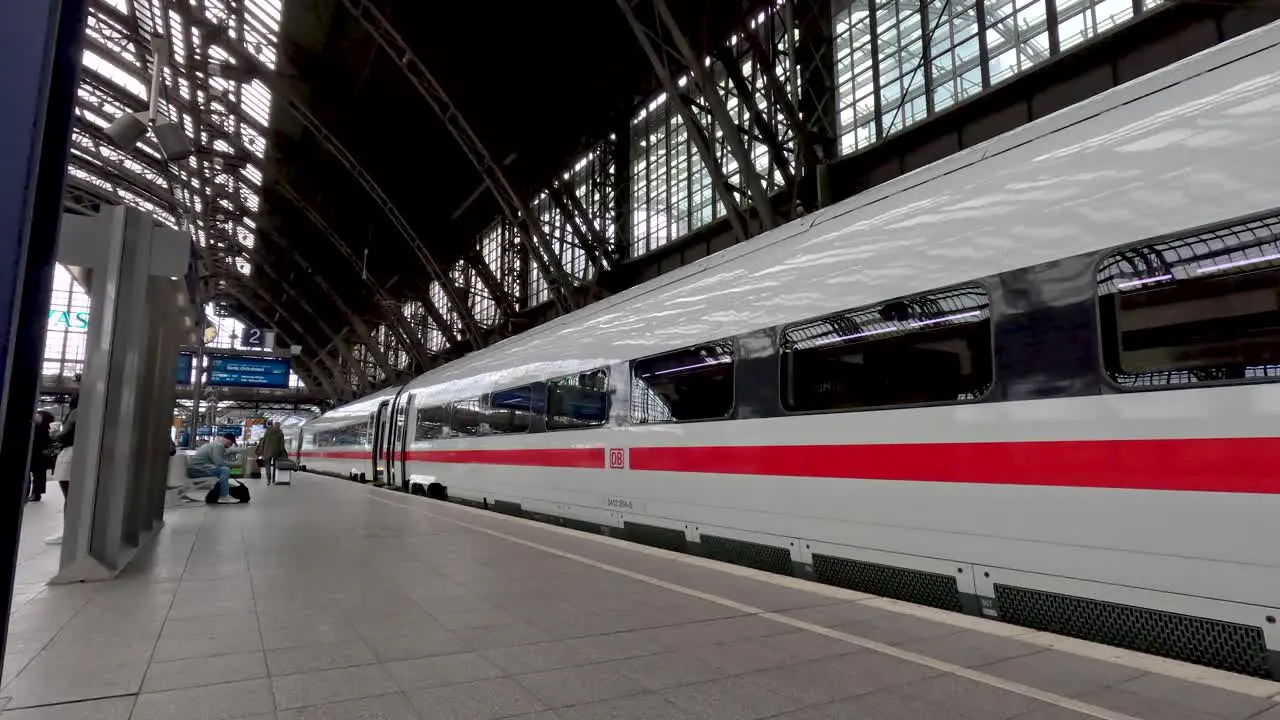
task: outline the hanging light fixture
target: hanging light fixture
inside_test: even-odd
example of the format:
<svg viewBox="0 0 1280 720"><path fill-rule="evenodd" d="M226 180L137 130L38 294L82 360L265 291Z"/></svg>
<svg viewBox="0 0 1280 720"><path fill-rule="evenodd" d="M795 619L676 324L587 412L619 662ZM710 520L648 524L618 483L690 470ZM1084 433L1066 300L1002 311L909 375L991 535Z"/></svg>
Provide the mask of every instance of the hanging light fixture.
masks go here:
<svg viewBox="0 0 1280 720"><path fill-rule="evenodd" d="M195 148L179 124L159 114L159 96L163 75L163 70L168 61L168 40L161 36L153 36L152 41L152 71L148 111L122 115L108 126L105 132L115 146L127 152L132 151L150 131L159 146L163 159L172 162L180 161L192 155Z"/></svg>

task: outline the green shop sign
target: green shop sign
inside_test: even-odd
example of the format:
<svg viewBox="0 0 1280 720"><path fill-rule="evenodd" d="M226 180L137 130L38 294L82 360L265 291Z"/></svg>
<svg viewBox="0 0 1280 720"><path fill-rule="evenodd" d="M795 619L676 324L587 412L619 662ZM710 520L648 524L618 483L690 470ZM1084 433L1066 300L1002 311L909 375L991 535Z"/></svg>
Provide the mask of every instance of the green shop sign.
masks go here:
<svg viewBox="0 0 1280 720"><path fill-rule="evenodd" d="M48 317L49 328L59 330L86 330L88 326L90 313L86 311L71 312L62 310L50 310Z"/></svg>

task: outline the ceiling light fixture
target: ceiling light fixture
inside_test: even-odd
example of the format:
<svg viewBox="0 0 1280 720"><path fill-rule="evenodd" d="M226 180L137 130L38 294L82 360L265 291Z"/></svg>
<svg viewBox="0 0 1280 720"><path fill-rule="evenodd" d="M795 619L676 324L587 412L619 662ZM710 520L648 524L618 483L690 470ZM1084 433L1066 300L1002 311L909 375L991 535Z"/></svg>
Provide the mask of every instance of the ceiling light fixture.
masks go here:
<svg viewBox="0 0 1280 720"><path fill-rule="evenodd" d="M105 129L105 133L118 148L127 152L131 152L150 130L160 148L163 159L172 162L182 161L194 153L194 146L179 124L159 114L159 97L164 68L168 62L169 50L167 38L156 36L152 38L152 71L148 111L121 115Z"/></svg>

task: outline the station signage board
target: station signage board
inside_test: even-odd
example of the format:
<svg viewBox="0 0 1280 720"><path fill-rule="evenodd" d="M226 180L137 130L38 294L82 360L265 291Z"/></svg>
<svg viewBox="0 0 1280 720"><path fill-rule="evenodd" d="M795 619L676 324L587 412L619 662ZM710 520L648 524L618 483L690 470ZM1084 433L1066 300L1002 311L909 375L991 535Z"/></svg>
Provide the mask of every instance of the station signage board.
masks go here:
<svg viewBox="0 0 1280 720"><path fill-rule="evenodd" d="M239 425L223 425L219 426L202 426L198 428L197 435L203 437L213 437L215 434L219 436L230 434L236 437L242 437L243 433L243 427Z"/></svg>
<svg viewBox="0 0 1280 720"><path fill-rule="evenodd" d="M239 356L209 355L208 360L209 375L207 383L211 386L257 388L288 388L291 366L291 359L274 357L262 358Z"/></svg>
<svg viewBox="0 0 1280 720"><path fill-rule="evenodd" d="M48 313L48 325L50 329L66 331L84 331L88 329L90 315L89 311L71 311L50 309Z"/></svg>

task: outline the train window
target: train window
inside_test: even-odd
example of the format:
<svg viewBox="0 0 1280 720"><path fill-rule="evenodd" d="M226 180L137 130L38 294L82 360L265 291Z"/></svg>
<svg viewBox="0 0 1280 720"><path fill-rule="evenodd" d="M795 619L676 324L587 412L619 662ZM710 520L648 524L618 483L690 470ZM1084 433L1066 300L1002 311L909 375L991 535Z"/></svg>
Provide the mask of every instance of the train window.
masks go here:
<svg viewBox="0 0 1280 720"><path fill-rule="evenodd" d="M610 407L610 396L608 390L608 369L598 369L587 372L570 375L547 381L547 430L596 427L603 425L607 421Z"/></svg>
<svg viewBox="0 0 1280 720"><path fill-rule="evenodd" d="M1280 216L1237 224L1177 240L1120 250L1106 257L1099 266L1098 285L1103 364L1109 378L1123 387L1135 389L1203 383L1274 381L1280 376Z"/></svg>
<svg viewBox="0 0 1280 720"><path fill-rule="evenodd" d="M477 436L487 434L481 430L484 423L484 413L482 409L481 399L469 399L454 402L450 404L450 417L449 428L455 434L465 436Z"/></svg>
<svg viewBox="0 0 1280 720"><path fill-rule="evenodd" d="M631 421L637 423L665 423L727 418L732 411L734 398L733 390L735 357L733 341L719 341L646 358L632 362L632 392L630 408Z"/></svg>
<svg viewBox="0 0 1280 720"><path fill-rule="evenodd" d="M414 441L430 440L444 438L449 436L449 408L445 406L431 406L421 408L417 411L414 435Z"/></svg>
<svg viewBox="0 0 1280 720"><path fill-rule="evenodd" d="M530 428L533 411L533 386L523 386L517 388L495 391L488 396L479 433L483 435L498 434L527 433Z"/></svg>
<svg viewBox="0 0 1280 720"><path fill-rule="evenodd" d="M992 333L987 291L977 286L966 286L851 311L791 326L782 331L781 384L783 406L790 411L829 411L972 400L983 396L993 383Z"/></svg>
<svg viewBox="0 0 1280 720"><path fill-rule="evenodd" d="M315 446L321 448L330 447L363 446L370 444L370 422L366 420L318 431L315 435Z"/></svg>

